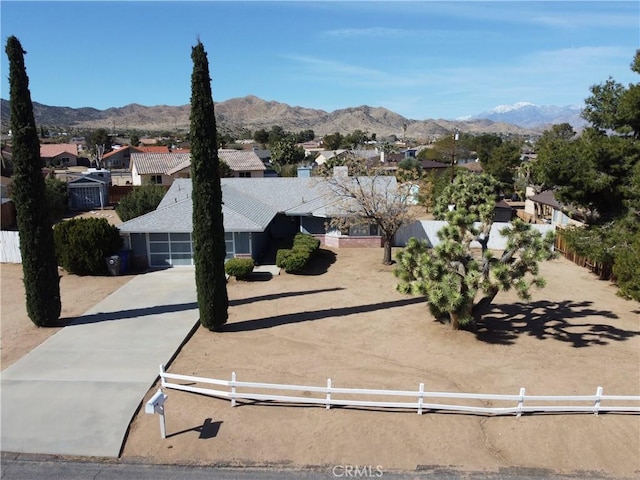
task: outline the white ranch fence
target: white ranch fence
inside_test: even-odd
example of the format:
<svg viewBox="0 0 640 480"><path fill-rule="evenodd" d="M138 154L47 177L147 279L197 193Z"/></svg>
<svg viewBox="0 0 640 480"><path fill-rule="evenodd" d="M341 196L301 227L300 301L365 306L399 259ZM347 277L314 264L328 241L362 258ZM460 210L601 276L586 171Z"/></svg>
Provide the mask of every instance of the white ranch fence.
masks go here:
<svg viewBox="0 0 640 480"><path fill-rule="evenodd" d="M10 231L0 230L0 263L22 263L21 253L19 243L19 233L16 231Z"/></svg>
<svg viewBox="0 0 640 480"><path fill-rule="evenodd" d="M231 400L231 406L236 406L238 400L288 403L295 404L324 405L327 410L334 406L391 409L407 409L416 410L419 415L427 410L436 412L443 411L485 415L506 415L513 414L519 417L524 413L591 413L596 415L600 412L640 413L640 396L603 395L603 387L597 387L595 395L550 396L546 395L527 395L522 387L517 395L493 394L480 394L425 391L424 384L420 383L417 390L392 390L341 388L334 387L330 378L325 386L289 385L238 381L234 371L230 380L213 379L165 372L164 366L160 366L161 387L227 399ZM301 392L300 396L269 393L254 393L247 389ZM452 399L475 404L431 403L432 399ZM503 407L478 406L490 402L508 402L512 405ZM225 390L194 386L195 383L225 387ZM412 398L410 401L389 401L394 397ZM385 401L370 399L375 398L388 397ZM311 394L322 395L315 397L308 396ZM623 406L618 402L626 402Z"/></svg>

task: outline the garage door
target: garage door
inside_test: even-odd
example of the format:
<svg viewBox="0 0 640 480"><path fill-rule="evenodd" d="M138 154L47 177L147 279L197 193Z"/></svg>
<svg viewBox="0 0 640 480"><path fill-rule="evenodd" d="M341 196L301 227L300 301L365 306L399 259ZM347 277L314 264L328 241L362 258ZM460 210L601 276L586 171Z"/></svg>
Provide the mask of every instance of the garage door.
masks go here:
<svg viewBox="0 0 640 480"><path fill-rule="evenodd" d="M191 235L190 233L149 233L149 256L150 266L157 267L193 265L193 257Z"/></svg>
<svg viewBox="0 0 640 480"><path fill-rule="evenodd" d="M192 238L190 233L148 233L149 266L154 267L181 266L189 266L194 265L193 256ZM226 260L234 258L238 245L240 248L240 253L251 255L250 242L250 234L242 233L225 232Z"/></svg>

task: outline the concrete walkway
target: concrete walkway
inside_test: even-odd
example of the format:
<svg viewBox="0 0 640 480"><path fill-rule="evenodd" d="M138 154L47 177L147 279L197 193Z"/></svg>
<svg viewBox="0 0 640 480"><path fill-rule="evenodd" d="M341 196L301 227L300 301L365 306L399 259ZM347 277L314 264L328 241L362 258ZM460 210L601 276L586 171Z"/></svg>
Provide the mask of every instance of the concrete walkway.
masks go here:
<svg viewBox="0 0 640 480"><path fill-rule="evenodd" d="M152 272L137 276L76 320L2 372L1 389L1 450L11 452L87 456L118 457L130 422L142 399L157 377L160 365L169 361L197 322L199 317L196 299L194 267L185 267Z"/></svg>

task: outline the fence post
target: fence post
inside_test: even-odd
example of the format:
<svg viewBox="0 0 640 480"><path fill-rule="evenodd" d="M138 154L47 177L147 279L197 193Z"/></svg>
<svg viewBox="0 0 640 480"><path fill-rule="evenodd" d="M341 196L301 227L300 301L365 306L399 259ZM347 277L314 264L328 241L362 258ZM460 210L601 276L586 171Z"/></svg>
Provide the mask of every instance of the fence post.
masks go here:
<svg viewBox="0 0 640 480"><path fill-rule="evenodd" d="M162 364L160 364L159 369L159 374L161 382L161 387L164 387L165 385L165 380L164 376L165 372L165 366Z"/></svg>
<svg viewBox="0 0 640 480"><path fill-rule="evenodd" d="M234 407L236 406L236 384L235 386L236 378L236 373L232 371L231 382L231 406Z"/></svg>
<svg viewBox="0 0 640 480"><path fill-rule="evenodd" d="M330 378L328 378L327 381L327 390L326 401L327 401L326 405L326 409L329 410L330 408L331 396L331 392L332 382Z"/></svg>
<svg viewBox="0 0 640 480"><path fill-rule="evenodd" d="M521 417L522 412L524 404L525 389L523 386L520 390L519 395L520 397L518 402L518 406L517 417Z"/></svg>
<svg viewBox="0 0 640 480"><path fill-rule="evenodd" d="M416 412L420 415L422 415L423 402L424 392L424 383L420 383L419 386L418 408L418 412Z"/></svg>
<svg viewBox="0 0 640 480"><path fill-rule="evenodd" d="M603 387L599 386L597 388L596 395L596 399L594 405L594 415L598 416L601 400L601 398L603 394Z"/></svg>

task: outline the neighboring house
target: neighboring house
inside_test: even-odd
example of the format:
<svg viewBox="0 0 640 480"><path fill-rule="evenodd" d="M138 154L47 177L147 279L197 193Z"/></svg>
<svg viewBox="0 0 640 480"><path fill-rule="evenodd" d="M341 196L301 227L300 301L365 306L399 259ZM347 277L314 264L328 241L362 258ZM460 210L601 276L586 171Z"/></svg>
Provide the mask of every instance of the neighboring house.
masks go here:
<svg viewBox="0 0 640 480"><path fill-rule="evenodd" d="M245 178L259 178L264 177L264 173L266 169L264 163L255 151L251 150L251 151L227 149L220 149L218 152L220 160L224 161L231 169L234 177Z"/></svg>
<svg viewBox="0 0 640 480"><path fill-rule="evenodd" d="M103 155L102 159L103 163L107 168L112 169L129 169L130 166L131 152L134 151L132 146L124 146L119 148L115 148L111 151Z"/></svg>
<svg viewBox="0 0 640 480"><path fill-rule="evenodd" d="M352 227L349 232L340 232L328 226L332 218L340 215L340 202L332 193L327 183L317 178L280 177L276 178L221 178L223 197L223 211L227 257L252 256L259 264L266 254L273 250L282 239L289 238L298 232L310 233L320 239L324 244L337 247L362 246L381 247L381 239L375 226ZM192 184L190 179L178 178L174 182L156 210L121 224L119 228L137 266L162 267L180 265L193 265L192 225ZM395 177L384 177L389 179L386 188L397 188Z"/></svg>
<svg viewBox="0 0 640 480"><path fill-rule="evenodd" d="M348 150L342 149L332 151L330 150L324 150L318 153L319 154L315 157L315 161L318 165L322 165L331 159L342 154Z"/></svg>
<svg viewBox="0 0 640 480"><path fill-rule="evenodd" d="M542 223L551 224L556 226L579 225L585 225L582 221L578 220L578 212L574 212L576 218L571 218L567 213L573 212L570 208L560 203L555 197L553 191L549 190L544 191L538 194L534 194L532 189L528 186L524 212L527 220L531 223Z"/></svg>
<svg viewBox="0 0 640 480"><path fill-rule="evenodd" d="M67 182L69 209L73 211L86 211L96 209L102 209L109 204L109 188L111 183L109 171L103 170L90 169L88 173L83 174Z"/></svg>
<svg viewBox="0 0 640 480"><path fill-rule="evenodd" d="M190 153L153 153L131 152L131 168L132 184L139 186L145 184L171 185L174 179L168 172L190 160Z"/></svg>
<svg viewBox="0 0 640 480"><path fill-rule="evenodd" d="M258 157L261 160L264 165L269 165L271 162L271 154L270 150L266 149L260 149L256 147L253 147L253 151Z"/></svg>
<svg viewBox="0 0 640 480"><path fill-rule="evenodd" d="M133 151L145 153L170 153L171 149L165 145L143 145L137 146L132 147ZM179 152L182 153L188 153L186 152Z"/></svg>
<svg viewBox="0 0 640 480"><path fill-rule="evenodd" d="M54 166L65 166L70 167L78 165L78 146L74 143L69 144L44 144L40 145L40 156L45 166L53 165Z"/></svg>
<svg viewBox="0 0 640 480"><path fill-rule="evenodd" d="M131 158L132 165L131 169L133 185L140 185L147 183L166 185L171 185L176 178L190 178L191 156L190 152L174 152L161 154L151 153L134 153ZM227 149L219 149L218 154L220 160L225 162L231 169L234 177L247 178L263 178L266 167L254 151L250 151Z"/></svg>
<svg viewBox="0 0 640 480"><path fill-rule="evenodd" d="M110 152L103 155L103 161L107 168L116 169L122 169L129 170L131 167L131 153L135 152L138 153L170 153L169 147L165 146L143 146L137 147L126 145L128 146L116 147Z"/></svg>

